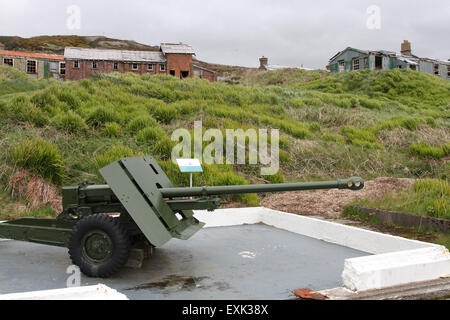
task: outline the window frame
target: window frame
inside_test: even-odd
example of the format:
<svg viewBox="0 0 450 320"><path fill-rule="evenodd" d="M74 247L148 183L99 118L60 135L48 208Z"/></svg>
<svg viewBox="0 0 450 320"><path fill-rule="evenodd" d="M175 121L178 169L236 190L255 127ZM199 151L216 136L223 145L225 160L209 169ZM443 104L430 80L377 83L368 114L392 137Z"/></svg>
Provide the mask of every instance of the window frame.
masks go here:
<svg viewBox="0 0 450 320"><path fill-rule="evenodd" d="M139 64L137 63L132 63L131 66L131 70L134 71L139 71ZM136 64L136 68L134 67Z"/></svg>
<svg viewBox="0 0 450 320"><path fill-rule="evenodd" d="M360 67L360 60L359 58L355 58L353 59L352 60L352 69L353 71L357 71L361 70ZM359 69L355 69L355 65L357 64L357 68Z"/></svg>
<svg viewBox="0 0 450 320"><path fill-rule="evenodd" d="M38 67L37 60L35 59L26 59L26 73L29 74L37 74L38 72ZM29 71L29 64L30 62L34 62L34 73L33 71Z"/></svg>
<svg viewBox="0 0 450 320"><path fill-rule="evenodd" d="M153 71L154 69L153 64L147 64L147 71Z"/></svg>
<svg viewBox="0 0 450 320"><path fill-rule="evenodd" d="M166 65L164 64L160 64L160 72L166 72Z"/></svg>
<svg viewBox="0 0 450 320"><path fill-rule="evenodd" d="M338 72L344 72L345 70L345 60L340 60L342 61L338 61ZM342 65L342 70L341 68Z"/></svg>
<svg viewBox="0 0 450 320"><path fill-rule="evenodd" d="M97 70L98 68L98 61L94 60L92 62L92 69Z"/></svg>
<svg viewBox="0 0 450 320"><path fill-rule="evenodd" d="M79 69L80 67L80 61L78 60L74 60L73 63L73 68L75 69Z"/></svg>
<svg viewBox="0 0 450 320"><path fill-rule="evenodd" d="M59 74L61 75L65 75L66 73L66 66L67 66L65 61L61 61L60 63L59 61ZM61 66L64 64L64 67ZM63 71L65 72L62 72Z"/></svg>
<svg viewBox="0 0 450 320"><path fill-rule="evenodd" d="M7 58L3 57L3 62L4 66L5 64L12 67L14 67L14 58ZM5 60L11 60L12 64L6 63L5 62Z"/></svg>
<svg viewBox="0 0 450 320"><path fill-rule="evenodd" d="M113 62L113 70L119 70L119 63L117 62Z"/></svg>
<svg viewBox="0 0 450 320"><path fill-rule="evenodd" d="M438 64L434 64L434 75L439 76L440 76L440 65Z"/></svg>

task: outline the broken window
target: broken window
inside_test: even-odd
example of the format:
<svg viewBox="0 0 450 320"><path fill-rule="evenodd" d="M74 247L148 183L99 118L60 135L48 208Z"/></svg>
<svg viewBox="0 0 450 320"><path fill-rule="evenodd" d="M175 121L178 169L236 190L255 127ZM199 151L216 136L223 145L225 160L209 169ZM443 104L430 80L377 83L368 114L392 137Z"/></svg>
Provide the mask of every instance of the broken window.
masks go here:
<svg viewBox="0 0 450 320"><path fill-rule="evenodd" d="M447 71L448 69L447 73L448 71L448 76L450 79L450 66L447 66Z"/></svg>
<svg viewBox="0 0 450 320"><path fill-rule="evenodd" d="M147 67L148 72L149 71L153 71L153 64L148 64Z"/></svg>
<svg viewBox="0 0 450 320"><path fill-rule="evenodd" d="M438 64L434 64L434 74L438 76L440 75L439 65Z"/></svg>
<svg viewBox="0 0 450 320"><path fill-rule="evenodd" d="M5 65L13 66L14 64L13 59L11 58L5 58L4 57L3 62Z"/></svg>
<svg viewBox="0 0 450 320"><path fill-rule="evenodd" d="M180 77L181 79L189 77L189 71L181 71L181 76Z"/></svg>
<svg viewBox="0 0 450 320"><path fill-rule="evenodd" d="M170 70L170 74L171 76L175 76L175 70Z"/></svg>
<svg viewBox="0 0 450 320"><path fill-rule="evenodd" d="M74 61L73 68L77 68L75 69L79 68L79 61Z"/></svg>
<svg viewBox="0 0 450 320"><path fill-rule="evenodd" d="M359 58L355 59L353 61L353 70L356 71L360 70L359 59Z"/></svg>
<svg viewBox="0 0 450 320"><path fill-rule="evenodd" d="M36 73L37 71L37 61L35 60L27 60L27 73Z"/></svg>
<svg viewBox="0 0 450 320"><path fill-rule="evenodd" d="M416 65L409 65L409 68L412 70L416 70Z"/></svg>
<svg viewBox="0 0 450 320"><path fill-rule="evenodd" d="M339 72L341 72L345 70L345 62L343 61L339 61L338 64L338 68Z"/></svg>
<svg viewBox="0 0 450 320"><path fill-rule="evenodd" d="M65 62L61 62L59 66L60 72L58 72L62 75L65 75L66 71L65 73L66 69L66 64Z"/></svg>
<svg viewBox="0 0 450 320"><path fill-rule="evenodd" d="M161 72L165 72L166 69L164 64L160 64L160 70Z"/></svg>
<svg viewBox="0 0 450 320"><path fill-rule="evenodd" d="M97 69L98 65L97 67L97 61L93 61L92 64L92 69Z"/></svg>
<svg viewBox="0 0 450 320"><path fill-rule="evenodd" d="M137 63L133 63L132 66L132 70L136 70L134 71L139 70L138 64Z"/></svg>
<svg viewBox="0 0 450 320"><path fill-rule="evenodd" d="M118 62L114 62L113 67L114 70L118 70Z"/></svg>

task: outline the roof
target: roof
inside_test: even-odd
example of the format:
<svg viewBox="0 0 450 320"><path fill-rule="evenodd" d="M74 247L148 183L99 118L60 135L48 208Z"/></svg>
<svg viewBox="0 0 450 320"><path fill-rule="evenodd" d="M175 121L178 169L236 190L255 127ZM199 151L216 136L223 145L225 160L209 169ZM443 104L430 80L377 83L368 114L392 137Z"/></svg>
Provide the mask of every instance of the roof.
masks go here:
<svg viewBox="0 0 450 320"><path fill-rule="evenodd" d="M195 68L200 69L213 73L217 73L217 72L207 68L199 66L200 65L196 65L192 64L192 67Z"/></svg>
<svg viewBox="0 0 450 320"><path fill-rule="evenodd" d="M272 71L276 70L287 69L293 69L310 70L316 70L314 69L302 67L300 67L285 66L279 65L269 64L264 66L266 70Z"/></svg>
<svg viewBox="0 0 450 320"><path fill-rule="evenodd" d="M397 59L408 63L413 65L417 65L419 61L430 61L437 62L441 64L445 64L449 65L450 63L450 62L437 59L419 57L415 55L405 55L400 53L392 52L394 51L378 50L362 50L350 47L347 47L347 48L341 51L340 51L331 58L330 58L329 62L330 62L336 59L339 55L348 50L351 50L359 52L367 55L371 54L391 56L397 58Z"/></svg>
<svg viewBox="0 0 450 320"><path fill-rule="evenodd" d="M92 60L116 61L131 62L167 62L164 56L161 52L149 51L138 51L122 50L102 49L80 48L69 47L65 48L64 57L67 59Z"/></svg>
<svg viewBox="0 0 450 320"><path fill-rule="evenodd" d="M161 51L165 54L191 54L195 55L195 51L194 50L190 45L181 43L177 44L167 43L162 43L161 46Z"/></svg>
<svg viewBox="0 0 450 320"><path fill-rule="evenodd" d="M0 55L5 55L18 57L33 58L39 59L56 60L64 60L64 56L60 55L46 54L29 52L11 51L7 50L9 51L0 51Z"/></svg>

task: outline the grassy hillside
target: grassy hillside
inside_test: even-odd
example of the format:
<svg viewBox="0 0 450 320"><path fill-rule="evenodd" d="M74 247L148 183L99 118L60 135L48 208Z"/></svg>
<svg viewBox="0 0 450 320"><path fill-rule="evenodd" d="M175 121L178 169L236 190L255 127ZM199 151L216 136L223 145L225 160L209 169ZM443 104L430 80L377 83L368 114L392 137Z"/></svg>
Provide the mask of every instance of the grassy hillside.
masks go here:
<svg viewBox="0 0 450 320"><path fill-rule="evenodd" d="M64 36L58 35L56 36L40 36L28 38L24 38L15 36L0 36L0 42L4 44L6 50L12 50L35 51L59 54L63 54L64 50L64 47L76 47L95 48L112 49L135 50L147 50L152 51L159 50L159 46L150 46L138 43L134 41L114 39L101 36L82 36L70 35Z"/></svg>
<svg viewBox="0 0 450 320"><path fill-rule="evenodd" d="M349 73L316 77L317 73L302 72L301 77L310 77L316 80L300 83L285 82L277 86L261 84L251 87L213 83L197 79L178 80L172 77L126 74L100 75L77 82L63 83L41 81L21 82L22 76L3 66L0 70L1 88L14 88L2 91L0 98L0 168L1 184L7 189L12 175L19 168L25 168L40 175L55 185L78 184L83 178L97 183L102 181L96 169L121 157L146 154L154 155L176 185L188 185L188 176L179 174L176 166L168 161L173 144L169 136L178 127L192 130L194 120L202 120L204 129L265 128L280 128L280 148L281 174L262 178L256 165L220 165L206 166L205 174L195 176L195 185L211 185L330 179L359 175L367 179L379 176L449 179L450 129L449 113L450 101L450 82L422 73L405 70ZM259 202L256 195L246 195L234 199L253 206ZM272 73L266 72L260 77L270 77ZM291 74L280 75L292 78Z"/></svg>

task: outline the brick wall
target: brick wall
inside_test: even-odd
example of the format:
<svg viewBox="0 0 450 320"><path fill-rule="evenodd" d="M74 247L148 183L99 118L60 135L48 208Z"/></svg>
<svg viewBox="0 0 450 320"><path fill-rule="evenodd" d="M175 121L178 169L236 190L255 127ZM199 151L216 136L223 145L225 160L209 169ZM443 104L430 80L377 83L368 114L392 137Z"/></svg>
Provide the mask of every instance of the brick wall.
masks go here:
<svg viewBox="0 0 450 320"><path fill-rule="evenodd" d="M181 74L181 71L188 71L189 73L189 77L193 78L193 70L191 69L192 59L192 55L188 54L166 54L168 74L170 74L171 69L175 72L174 76L178 78L180 78Z"/></svg>
<svg viewBox="0 0 450 320"><path fill-rule="evenodd" d="M205 79L210 81L211 82L216 82L217 80L217 73L212 72L205 70L203 70L203 74L202 79Z"/></svg>
<svg viewBox="0 0 450 320"><path fill-rule="evenodd" d="M167 67L165 71L160 72L160 64L158 63L153 64L153 70L147 70L148 63L138 63L138 70L132 70L132 63L117 62L117 70L114 69L114 62L110 61L97 61L97 68L95 69L92 68L94 62L86 60L79 60L79 64L78 68L74 68L74 60L66 60L66 80L78 80L86 78L93 74L98 74L118 72L122 73L129 72L140 74L167 74Z"/></svg>

